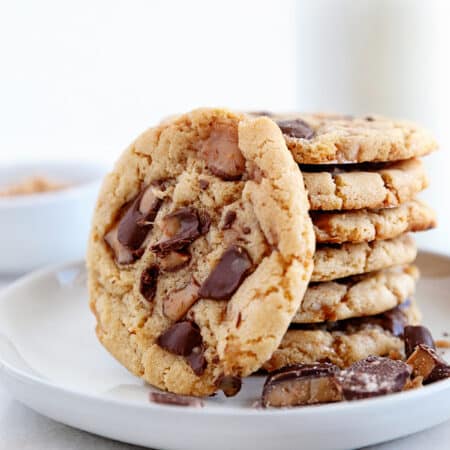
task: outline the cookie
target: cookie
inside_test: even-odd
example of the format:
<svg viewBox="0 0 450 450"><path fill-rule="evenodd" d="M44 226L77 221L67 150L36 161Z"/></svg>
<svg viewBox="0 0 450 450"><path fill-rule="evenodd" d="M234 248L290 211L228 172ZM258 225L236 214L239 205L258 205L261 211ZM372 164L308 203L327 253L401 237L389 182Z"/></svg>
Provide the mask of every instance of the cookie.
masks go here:
<svg viewBox="0 0 450 450"><path fill-rule="evenodd" d="M267 118L253 119L224 110L202 109L169 120L142 134L124 153L104 182L95 211L88 255L88 265L91 308L97 319L97 335L102 344L130 371L156 387L179 394L199 396L209 395L221 388L236 394L239 378L258 370L278 346L301 302L312 272L314 246L315 242L302 176L276 124Z"/></svg>
<svg viewBox="0 0 450 450"><path fill-rule="evenodd" d="M410 234L405 234L389 240L379 240L353 244L354 243L334 244L323 244L318 246L314 258L314 270L312 276L311 281L328 281L383 269L398 265L403 265L411 263L415 260L417 253L417 248L414 240Z"/></svg>
<svg viewBox="0 0 450 450"><path fill-rule="evenodd" d="M384 208L396 206L413 199L416 195L428 186L428 179L422 161L417 158L403 161L378 165L326 166L301 166L310 203L311 209L324 211L335 210L350 210L366 208Z"/></svg>
<svg viewBox="0 0 450 450"><path fill-rule="evenodd" d="M378 314L395 307L407 298L411 298L415 291L415 287L419 274L417 268L413 266L397 267L363 275L350 277L330 282L310 283L301 306L293 319L292 323L312 323L328 321L335 321Z"/></svg>
<svg viewBox="0 0 450 450"><path fill-rule="evenodd" d="M334 243L338 244L348 242L356 243L377 240L392 239L406 232L424 231L434 228L437 224L435 212L423 202L416 199L392 208L373 210L366 209L351 211L325 212L311 211L310 214L313 221L317 243Z"/></svg>
<svg viewBox="0 0 450 450"><path fill-rule="evenodd" d="M323 324L306 324L297 326L297 329L290 329L286 334L280 346L268 361L264 364L263 369L270 372L294 364L311 364L317 362L330 362L342 368L347 367L354 363L371 355L376 356L404 357L404 342L401 336L404 328L408 324L419 324L421 315L414 301L407 301L400 306L380 315Z"/></svg>
<svg viewBox="0 0 450 450"><path fill-rule="evenodd" d="M400 120L396 120L374 115L362 117L355 117L342 115L321 113L313 114L273 114L264 112L255 114L269 115L277 122L284 134L288 147L292 152L296 161L303 164L344 163L377 162L394 161L422 156L430 153L437 148L437 143L429 131L412 122Z"/></svg>

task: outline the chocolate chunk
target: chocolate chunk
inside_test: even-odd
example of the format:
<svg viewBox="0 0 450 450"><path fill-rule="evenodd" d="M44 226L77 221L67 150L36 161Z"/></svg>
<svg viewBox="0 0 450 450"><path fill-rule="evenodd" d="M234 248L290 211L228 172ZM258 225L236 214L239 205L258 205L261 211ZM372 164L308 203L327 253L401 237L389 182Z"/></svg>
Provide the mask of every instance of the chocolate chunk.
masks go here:
<svg viewBox="0 0 450 450"><path fill-rule="evenodd" d="M209 186L209 181L204 179L199 179L199 185L202 190L206 190Z"/></svg>
<svg viewBox="0 0 450 450"><path fill-rule="evenodd" d="M157 285L157 281L159 273L159 269L156 265L152 265L144 270L141 275L140 286L140 292L144 298L148 301L152 301L156 293Z"/></svg>
<svg viewBox="0 0 450 450"><path fill-rule="evenodd" d="M178 250L188 245L200 236L200 223L197 210L189 207L184 207L174 211L163 218L162 228L164 235L162 239L151 247L153 252L160 254L164 254L173 250Z"/></svg>
<svg viewBox="0 0 450 450"><path fill-rule="evenodd" d="M426 327L420 326L405 326L404 330L405 354L407 358L413 353L417 345L422 344L426 345L431 348L436 349L434 341L432 336L430 332Z"/></svg>
<svg viewBox="0 0 450 450"><path fill-rule="evenodd" d="M174 321L177 321L183 317L191 307L199 298L199 286L192 279L185 287L170 292L163 300L163 311L165 316Z"/></svg>
<svg viewBox="0 0 450 450"><path fill-rule="evenodd" d="M182 321L173 325L161 335L157 340L158 345L169 352L181 356L189 356L195 347L202 347L202 337L198 326L194 322L188 321Z"/></svg>
<svg viewBox="0 0 450 450"><path fill-rule="evenodd" d="M381 357L369 356L369 357L352 365L338 374L337 378L342 387L343 395L346 400L354 400L378 396L401 391L409 378L411 371L408 365L401 361Z"/></svg>
<svg viewBox="0 0 450 450"><path fill-rule="evenodd" d="M246 250L239 246L233 245L226 250L215 267L201 286L199 293L200 297L218 300L228 300L238 288L252 267L252 262Z"/></svg>
<svg viewBox="0 0 450 450"><path fill-rule="evenodd" d="M276 121L281 130L284 134L290 137L302 139L312 139L315 135L314 131L303 119L299 119L285 120Z"/></svg>
<svg viewBox="0 0 450 450"><path fill-rule="evenodd" d="M197 398L179 395L171 393L159 392L149 392L149 400L156 403L161 404L179 406L183 406L202 407L204 406L202 400Z"/></svg>
<svg viewBox="0 0 450 450"><path fill-rule="evenodd" d="M366 121L371 122L376 121L374 120L376 119L371 116L366 116L365 119Z"/></svg>
<svg viewBox="0 0 450 450"><path fill-rule="evenodd" d="M112 250L114 254L116 263L122 265L130 264L137 260L143 253L138 251L133 251L124 246L118 241L117 237L118 225L116 225L105 235L104 240Z"/></svg>
<svg viewBox="0 0 450 450"><path fill-rule="evenodd" d="M228 210L224 217L222 226L222 230L225 230L230 229L237 217L237 216L236 212L232 210Z"/></svg>
<svg viewBox="0 0 450 450"><path fill-rule="evenodd" d="M204 351L203 347L194 347L190 355L186 356L186 360L191 367L193 371L197 376L201 376L205 372L207 365L206 359L204 355Z"/></svg>
<svg viewBox="0 0 450 450"><path fill-rule="evenodd" d="M227 375L223 375L218 379L217 384L218 388L223 391L226 397L232 397L238 394L242 386L242 382L240 377Z"/></svg>
<svg viewBox="0 0 450 450"><path fill-rule="evenodd" d="M179 270L184 267L190 262L191 256L189 252L185 251L172 251L168 253L161 255L161 258L159 260L159 266L162 271L167 272L173 272Z"/></svg>
<svg viewBox="0 0 450 450"><path fill-rule="evenodd" d="M262 401L263 406L268 407L279 407L296 406L335 402L342 400L341 388L336 379L336 375L339 370L337 366L329 363L318 363L314 364L302 364L286 367L278 370L270 374L267 379L263 388Z"/></svg>
<svg viewBox="0 0 450 450"><path fill-rule="evenodd" d="M212 130L209 137L202 144L200 151L200 156L204 159L209 170L215 175L225 180L236 180L241 177L245 170L245 160L238 146L238 132L237 127L223 124L216 124Z"/></svg>
<svg viewBox="0 0 450 450"><path fill-rule="evenodd" d="M418 344L412 354L407 359L406 363L412 367L413 375L423 377L424 384L426 384L441 380L450 377L450 367L436 352L433 348L423 344Z"/></svg>
<svg viewBox="0 0 450 450"><path fill-rule="evenodd" d="M142 245L153 226L153 222L159 209L162 201L156 197L153 192L151 185L142 191L137 196L125 213L119 222L117 237L119 242L124 246L131 250L138 250Z"/></svg>
<svg viewBox="0 0 450 450"><path fill-rule="evenodd" d="M391 332L395 336L401 336L404 331L404 327L407 325L408 319L404 311L404 309L410 304L409 300L403 303L403 304L383 313L366 319L366 320L378 325L386 330Z"/></svg>
<svg viewBox="0 0 450 450"><path fill-rule="evenodd" d="M246 226L245 225L242 229L242 232L246 235L250 234L251 232L251 231L250 227Z"/></svg>

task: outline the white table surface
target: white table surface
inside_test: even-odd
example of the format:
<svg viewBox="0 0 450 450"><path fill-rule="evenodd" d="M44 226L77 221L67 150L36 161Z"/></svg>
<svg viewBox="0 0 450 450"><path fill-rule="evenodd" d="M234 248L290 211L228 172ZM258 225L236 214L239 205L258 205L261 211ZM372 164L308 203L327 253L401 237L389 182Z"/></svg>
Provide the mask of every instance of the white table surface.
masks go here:
<svg viewBox="0 0 450 450"><path fill-rule="evenodd" d="M34 412L13 399L0 384L0 449L17 450L127 450L143 448L136 446L124 444L99 437L63 425ZM448 450L450 446L450 421L439 426L417 434L381 445L367 448L373 450L421 450L425 449L442 450ZM12 281L11 279L0 279L0 289Z"/></svg>

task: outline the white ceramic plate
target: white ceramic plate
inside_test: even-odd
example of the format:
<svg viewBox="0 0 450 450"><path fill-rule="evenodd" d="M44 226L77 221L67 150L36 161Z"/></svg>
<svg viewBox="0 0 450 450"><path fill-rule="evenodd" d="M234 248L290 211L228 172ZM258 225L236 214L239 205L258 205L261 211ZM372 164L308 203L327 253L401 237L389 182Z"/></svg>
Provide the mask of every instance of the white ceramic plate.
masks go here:
<svg viewBox="0 0 450 450"><path fill-rule="evenodd" d="M84 430L121 441L157 448L186 450L237 449L344 449L360 447L396 438L428 428L450 418L450 380L439 382L421 389L368 400L285 410L257 410L253 405L260 395L263 378L254 377L246 381L239 396L227 400L221 395L205 400L203 408L168 406L151 403L147 397L152 388L127 372L99 345L94 334L94 320L89 311L85 283L85 272L80 262L38 272L18 281L0 295L0 379L16 398L33 409L53 419ZM424 322L430 326L436 338L442 337L442 333L450 330L450 258L424 252L418 259L424 276L419 285L418 300L424 312Z"/></svg>

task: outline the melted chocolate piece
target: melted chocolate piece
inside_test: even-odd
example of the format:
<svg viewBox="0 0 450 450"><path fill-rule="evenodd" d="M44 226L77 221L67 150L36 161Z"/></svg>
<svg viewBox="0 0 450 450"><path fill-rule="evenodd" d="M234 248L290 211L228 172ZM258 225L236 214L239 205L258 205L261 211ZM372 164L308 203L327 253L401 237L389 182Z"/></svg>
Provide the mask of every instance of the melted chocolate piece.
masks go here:
<svg viewBox="0 0 450 450"><path fill-rule="evenodd" d="M216 176L225 180L236 180L241 178L245 170L245 160L238 146L238 132L237 127L219 123L214 125L209 137L202 144L200 151L200 156L204 159L209 170Z"/></svg>
<svg viewBox="0 0 450 450"><path fill-rule="evenodd" d="M199 295L204 298L219 300L228 300L238 288L252 267L252 262L246 250L239 246L233 245L226 250L215 267L204 282L200 288Z"/></svg>
<svg viewBox="0 0 450 450"><path fill-rule="evenodd" d="M230 229L237 217L236 211L230 210L225 214L224 220L223 218L222 230L225 230Z"/></svg>
<svg viewBox="0 0 450 450"><path fill-rule="evenodd" d="M144 298L148 301L152 301L156 293L157 285L157 281L159 273L159 269L156 265L152 265L144 270L141 275L140 286L140 292Z"/></svg>
<svg viewBox="0 0 450 450"><path fill-rule="evenodd" d="M339 371L338 367L329 363L316 363L314 364L301 364L285 367L271 373L266 380L263 390L262 399L262 405L266 407L282 407L307 405L334 402L342 400L341 388L336 379L336 375Z"/></svg>
<svg viewBox="0 0 450 450"><path fill-rule="evenodd" d="M413 352L406 361L407 364L411 366L414 376L421 376L425 385L431 383L450 377L450 365L438 355L434 349L424 344L418 344Z"/></svg>
<svg viewBox="0 0 450 450"><path fill-rule="evenodd" d="M238 394L241 389L242 385L242 381L240 377L234 376L230 376L222 375L217 381L217 385L219 389L223 391L226 397L232 397Z"/></svg>
<svg viewBox="0 0 450 450"><path fill-rule="evenodd" d="M411 371L410 367L402 361L394 360L387 358L372 356L357 362L337 375L337 378L342 388L343 395L346 400L354 400L373 397L401 391L410 377Z"/></svg>
<svg viewBox="0 0 450 450"><path fill-rule="evenodd" d="M289 119L287 120L281 120L277 121L277 123L283 133L284 134L290 137L302 139L308 139L306 140L312 139L315 135L314 131L304 120L300 119Z"/></svg>
<svg viewBox="0 0 450 450"><path fill-rule="evenodd" d="M161 404L177 406L183 406L202 407L204 406L202 400L192 397L184 396L176 394L163 392L149 392L149 400L156 403Z"/></svg>
<svg viewBox="0 0 450 450"><path fill-rule="evenodd" d="M207 366L207 362L204 355L204 351L203 347L195 347L192 351L190 355L186 356L186 360L191 367L193 371L197 376L202 376L205 371Z"/></svg>
<svg viewBox="0 0 450 450"><path fill-rule="evenodd" d="M158 254L164 254L174 250L178 250L188 245L201 235L200 226L201 226L197 210L189 207L183 207L171 213L164 217L162 226L164 234L164 237L158 242L151 247L152 251Z"/></svg>
<svg viewBox="0 0 450 450"><path fill-rule="evenodd" d="M202 339L199 328L194 322L188 321L183 321L174 324L160 336L157 340L158 345L162 348L173 354L186 357L190 355L195 347L202 347Z"/></svg>
<svg viewBox="0 0 450 450"><path fill-rule="evenodd" d="M161 200L154 195L150 186L140 192L131 204L119 222L117 236L118 241L127 248L134 251L140 248L153 226L153 222L161 205Z"/></svg>
<svg viewBox="0 0 450 450"><path fill-rule="evenodd" d="M426 327L420 326L406 326L404 329L405 353L407 358L413 353L416 347L420 344L424 344L431 348L435 350L436 349L434 341L432 336L430 332Z"/></svg>

